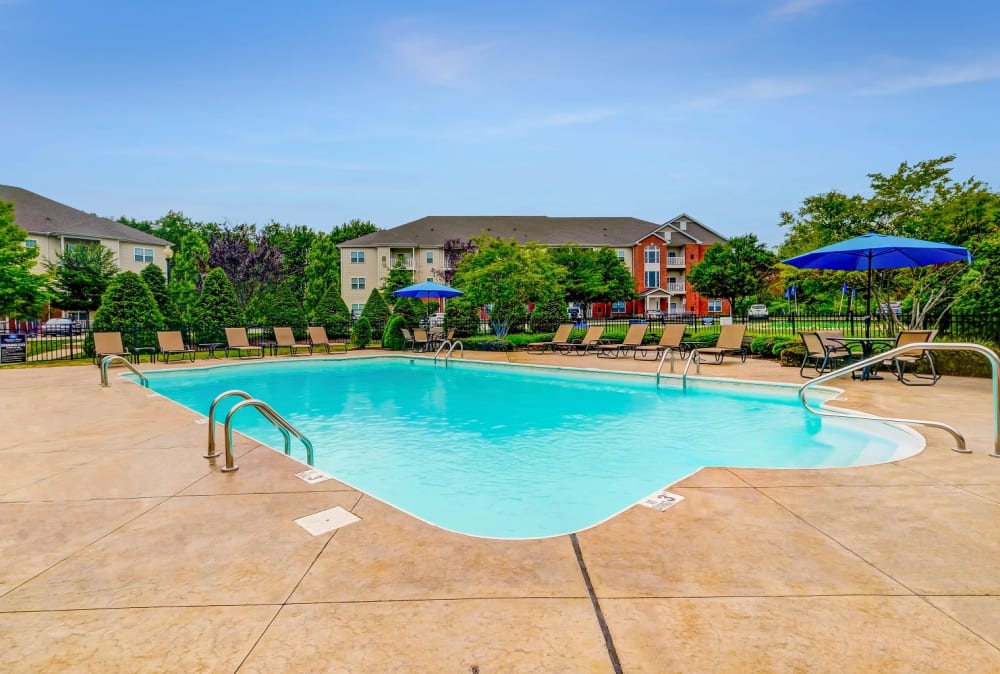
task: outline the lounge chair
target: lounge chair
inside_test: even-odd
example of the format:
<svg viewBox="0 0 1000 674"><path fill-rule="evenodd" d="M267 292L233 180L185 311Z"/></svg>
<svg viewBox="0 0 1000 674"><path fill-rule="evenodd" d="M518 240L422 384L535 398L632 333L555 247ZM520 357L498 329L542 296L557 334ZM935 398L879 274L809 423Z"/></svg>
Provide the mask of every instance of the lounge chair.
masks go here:
<svg viewBox="0 0 1000 674"><path fill-rule="evenodd" d="M583 338L578 342L571 342L565 345L557 347L564 355L587 355L593 349L602 344L607 343L602 336L606 326L595 326L588 328Z"/></svg>
<svg viewBox="0 0 1000 674"><path fill-rule="evenodd" d="M264 358L264 347L257 345L250 345L245 327L239 327L237 328L225 328L227 343L225 351L228 359L231 350L236 351L237 355L240 359L251 358Z"/></svg>
<svg viewBox="0 0 1000 674"><path fill-rule="evenodd" d="M626 355L631 351L635 349L642 344L648 325L645 323L630 325L622 343L618 344L598 344L593 350L598 357L616 358L622 355Z"/></svg>
<svg viewBox="0 0 1000 674"><path fill-rule="evenodd" d="M636 347L633 352L633 359L647 359L648 354L653 353L653 359L660 358L666 350L672 350L684 353L687 349L683 342L684 333L686 328L685 324L681 323L664 324L662 336L657 344L643 345Z"/></svg>
<svg viewBox="0 0 1000 674"><path fill-rule="evenodd" d="M313 346L311 343L305 344L301 344L297 342L291 327L274 327L275 347L275 354L277 355L278 350L282 348L287 348L289 357L299 355L299 352L304 350L308 356L313 354Z"/></svg>
<svg viewBox="0 0 1000 674"><path fill-rule="evenodd" d="M804 378L813 378L835 368L834 364L838 362L845 364L856 360L855 355L841 342L834 337L829 338L829 341L824 341L823 334L816 332L800 332L799 334L807 350L800 366L800 375ZM804 375L804 369L810 360L818 375L810 376Z"/></svg>
<svg viewBox="0 0 1000 674"><path fill-rule="evenodd" d="M171 355L177 355L182 362L185 356L190 354L190 359L193 363L197 355L195 349L191 348L184 343L181 331L158 331L157 336L159 347L160 355L164 363L168 363Z"/></svg>
<svg viewBox="0 0 1000 674"><path fill-rule="evenodd" d="M931 351L924 349L916 349L895 356L890 359L883 361L883 365L894 368L897 379L905 385L917 385L930 386L936 384L941 375L937 373L935 364ZM915 343L932 342L936 335L937 330L904 330L898 334L893 348ZM920 361L925 361L931 374L918 374L915 369ZM908 380L906 376L908 366L911 370L912 379ZM921 382L915 381L915 379L926 380Z"/></svg>
<svg viewBox="0 0 1000 674"><path fill-rule="evenodd" d="M333 342L329 339L324 326L309 326L308 329L310 343L314 351L318 348L325 348L326 352L330 353L332 348L336 346L342 347L346 353L348 349L348 342Z"/></svg>
<svg viewBox="0 0 1000 674"><path fill-rule="evenodd" d="M123 346L121 332L94 332L93 334L95 353L94 360L95 364L100 364L104 357L111 355L117 355L134 362L136 356Z"/></svg>
<svg viewBox="0 0 1000 674"><path fill-rule="evenodd" d="M570 344L569 337L574 326L572 323L566 323L558 326L552 339L548 341L544 341L529 343L526 347L526 351L530 352L534 351L543 352L549 349L554 350L562 346Z"/></svg>
<svg viewBox="0 0 1000 674"><path fill-rule="evenodd" d="M707 355L713 355L715 364L721 364L727 354L738 355L744 363L747 357L747 351L743 345L743 339L747 326L743 324L730 324L721 326L720 334L715 347L697 348L694 352L698 357L698 363L705 362L700 356Z"/></svg>

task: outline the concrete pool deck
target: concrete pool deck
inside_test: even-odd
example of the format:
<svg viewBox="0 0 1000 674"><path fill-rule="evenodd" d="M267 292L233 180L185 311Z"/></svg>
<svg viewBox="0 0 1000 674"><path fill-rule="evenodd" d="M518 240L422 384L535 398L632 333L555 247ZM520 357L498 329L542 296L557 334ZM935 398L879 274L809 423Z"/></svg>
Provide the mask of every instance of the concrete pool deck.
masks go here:
<svg viewBox="0 0 1000 674"><path fill-rule="evenodd" d="M966 434L972 454L954 453L947 433L915 427L929 442L924 452L910 459L878 466L823 470L705 469L669 488L686 499L663 513L639 506L577 535L530 541L481 540L439 530L333 480L310 485L295 477L303 465L245 438L235 439L240 470L226 475L204 458L207 429L191 412L118 378L101 388L97 367L0 369L0 672L501 672L1000 671L1000 459L993 458L991 382L945 376L936 387L910 388L890 379L867 382L839 379L847 405L871 413L943 420ZM701 366L702 376L801 383L797 369L753 360L727 362ZM512 361L653 372L656 363L514 353ZM360 521L323 535L311 536L292 520L337 506L356 514ZM506 361L504 354L467 354L472 356Z"/></svg>

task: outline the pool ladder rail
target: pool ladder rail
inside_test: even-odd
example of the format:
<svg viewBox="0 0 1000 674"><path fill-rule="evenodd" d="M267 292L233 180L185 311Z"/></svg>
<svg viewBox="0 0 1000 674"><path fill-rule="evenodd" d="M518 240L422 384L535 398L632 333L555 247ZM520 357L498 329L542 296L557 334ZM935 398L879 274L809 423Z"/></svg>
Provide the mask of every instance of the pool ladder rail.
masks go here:
<svg viewBox="0 0 1000 674"><path fill-rule="evenodd" d="M284 453L291 456L291 437L294 436L302 442L306 449L308 466L314 466L314 452L312 444L301 432L286 420L264 401L252 397L249 393L239 390L228 390L218 395L211 404L208 417L208 449L204 458L211 460L221 455L216 449L215 434L215 414L217 405L226 398L236 396L245 399L232 407L226 417L224 425L226 465L219 470L223 472L235 472L240 466L235 465L232 450L232 425L235 414L244 407L252 407L256 409L283 434L284 442Z"/></svg>
<svg viewBox="0 0 1000 674"><path fill-rule="evenodd" d="M917 419L864 416L846 411L816 408L810 406L806 399L806 390L818 384L840 377L845 374L877 364L894 356L918 350L935 350L950 351L969 350L981 353L990 361L992 370L993 429L994 445L993 452L988 455L995 458L1000 458L1000 387L997 382L1000 371L1000 357L990 349L978 344L970 343L922 342L897 347L816 377L801 385L798 394L801 403L810 412L819 416L826 416L862 418L875 418L885 421L926 426L944 430L952 435L957 445L951 449L957 452L969 454L972 450L967 448L964 436L954 428L941 422Z"/></svg>
<svg viewBox="0 0 1000 674"><path fill-rule="evenodd" d="M439 355L447 346L447 351L443 359L446 366L448 361L456 347L458 348L462 358L464 359L464 344L459 340L448 340L446 339L440 344L435 352L434 359L434 363L437 363Z"/></svg>
<svg viewBox="0 0 1000 674"><path fill-rule="evenodd" d="M117 361L122 363L138 377L141 385L146 388L149 388L148 378L139 370L126 358L120 355L108 355L103 358L100 364L100 368L101 386L109 387L109 378L108 369L110 364Z"/></svg>

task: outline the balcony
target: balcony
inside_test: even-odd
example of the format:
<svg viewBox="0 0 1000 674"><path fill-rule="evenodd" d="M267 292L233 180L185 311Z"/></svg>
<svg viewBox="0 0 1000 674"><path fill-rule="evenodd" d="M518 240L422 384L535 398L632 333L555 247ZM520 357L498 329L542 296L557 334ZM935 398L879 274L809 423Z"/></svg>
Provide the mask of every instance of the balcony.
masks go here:
<svg viewBox="0 0 1000 674"><path fill-rule="evenodd" d="M685 268L685 261L683 257L667 257L665 263L666 261L666 268Z"/></svg>
<svg viewBox="0 0 1000 674"><path fill-rule="evenodd" d="M664 288L667 292L684 293L686 292L686 282L678 282L676 283L668 283Z"/></svg>

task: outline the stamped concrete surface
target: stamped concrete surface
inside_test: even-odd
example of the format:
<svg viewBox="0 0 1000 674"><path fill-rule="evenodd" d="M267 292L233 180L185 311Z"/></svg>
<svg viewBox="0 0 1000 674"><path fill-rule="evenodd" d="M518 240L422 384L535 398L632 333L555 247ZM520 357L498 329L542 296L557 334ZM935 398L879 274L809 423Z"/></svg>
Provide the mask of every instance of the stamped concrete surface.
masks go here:
<svg viewBox="0 0 1000 674"><path fill-rule="evenodd" d="M1000 671L1000 459L992 458L993 411L989 381L946 377L934 388L908 388L894 381L836 381L844 392L834 404L876 414L937 418L966 433L973 454L953 453L951 436L939 430L922 430L928 445L919 455L890 464L829 470L705 468L669 488L686 499L662 513L638 506L576 535L526 541L483 540L436 529L334 479L310 485L295 477L305 466L237 434L235 474L219 472L220 463L203 459L208 429L196 414L117 377L104 389L94 366L0 369L0 671L7 672L756 672L977 672ZM653 373L655 362L516 353L481 355L485 360ZM798 370L754 360L702 366L701 377L799 383ZM293 520L339 505L361 521L315 537Z"/></svg>

